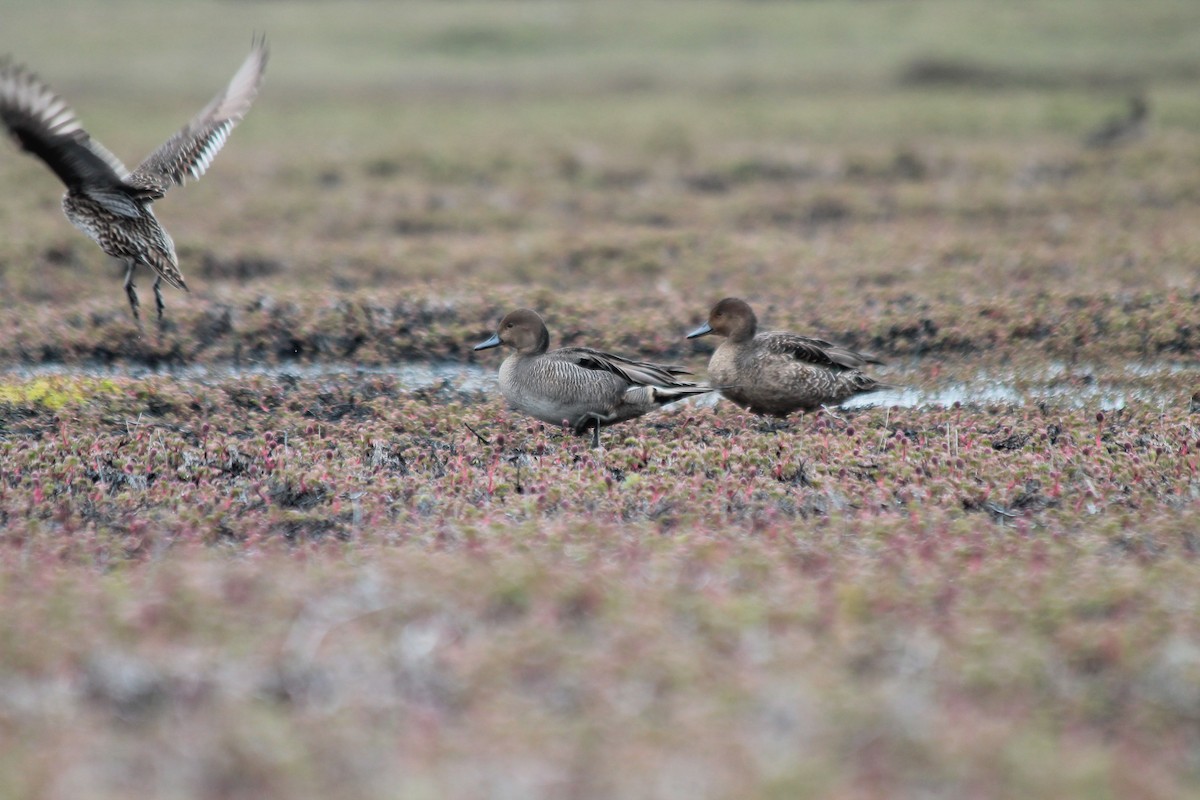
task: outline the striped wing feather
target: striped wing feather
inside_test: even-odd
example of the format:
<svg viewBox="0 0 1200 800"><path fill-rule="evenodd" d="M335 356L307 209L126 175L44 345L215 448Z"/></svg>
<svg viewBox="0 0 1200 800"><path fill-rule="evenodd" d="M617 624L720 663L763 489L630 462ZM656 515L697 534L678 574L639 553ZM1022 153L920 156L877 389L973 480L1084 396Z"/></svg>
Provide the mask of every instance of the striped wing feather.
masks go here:
<svg viewBox="0 0 1200 800"><path fill-rule="evenodd" d="M139 214L138 207L125 191L124 180L130 175L124 164L86 132L69 106L32 72L10 60L0 60L0 119L21 148L43 160L71 191L87 194L116 214L133 217Z"/></svg>
<svg viewBox="0 0 1200 800"><path fill-rule="evenodd" d="M609 372L616 374L632 385L667 387L678 387L690 384L676 380L675 376L692 374L686 370L676 365L662 365L631 360L612 354L588 348L579 347L575 348L565 348L555 351L551 355L589 370Z"/></svg>
<svg viewBox="0 0 1200 800"><path fill-rule="evenodd" d="M872 356L856 352L823 340L785 332L771 332L758 335L766 344L768 351L789 357L802 362L823 366L846 369L858 369L868 364L878 364L883 363Z"/></svg>
<svg viewBox="0 0 1200 800"><path fill-rule="evenodd" d="M264 39L257 39L249 55L227 86L185 126L144 160L127 180L129 184L139 190L144 197L155 199L162 197L172 185L183 185L188 178L197 179L203 175L235 126L246 114L258 92L268 59L268 50Z"/></svg>

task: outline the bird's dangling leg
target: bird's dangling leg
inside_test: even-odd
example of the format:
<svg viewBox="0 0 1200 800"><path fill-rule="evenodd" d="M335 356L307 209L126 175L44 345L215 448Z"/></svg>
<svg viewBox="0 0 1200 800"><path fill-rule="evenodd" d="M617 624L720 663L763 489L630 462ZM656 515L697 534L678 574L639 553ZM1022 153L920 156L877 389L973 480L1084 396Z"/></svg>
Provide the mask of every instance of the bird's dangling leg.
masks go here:
<svg viewBox="0 0 1200 800"><path fill-rule="evenodd" d="M140 329L142 325L139 310L139 299L135 289L134 274L136 263L133 259L127 260L127 269L124 284L125 291L128 298L133 316Z"/></svg>
<svg viewBox="0 0 1200 800"><path fill-rule="evenodd" d="M162 278L159 274L153 284L153 289L155 298L157 315L157 324L160 330L163 325L165 304L162 297L161 288Z"/></svg>

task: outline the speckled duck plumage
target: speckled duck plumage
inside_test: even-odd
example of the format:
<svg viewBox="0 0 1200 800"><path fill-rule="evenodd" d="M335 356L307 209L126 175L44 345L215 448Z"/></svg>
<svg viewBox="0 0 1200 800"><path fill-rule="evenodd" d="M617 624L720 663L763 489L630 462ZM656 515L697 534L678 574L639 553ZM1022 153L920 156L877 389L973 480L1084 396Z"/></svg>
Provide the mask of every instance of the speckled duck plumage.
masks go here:
<svg viewBox="0 0 1200 800"><path fill-rule="evenodd" d="M499 373L500 389L510 408L552 425L568 425L578 434L594 427L594 444L598 444L599 427L631 419L688 396L706 393L712 388L678 380L677 376L691 374L679 367L636 361L590 348L574 347L549 350L549 334L541 317L530 309L520 309L505 315L495 335L473 348L478 351L506 344L515 350L501 365Z"/></svg>
<svg viewBox="0 0 1200 800"><path fill-rule="evenodd" d="M68 187L62 203L66 218L98 244L104 252L126 264L125 288L134 318L140 320L138 298L133 285L134 271L139 264L155 274L154 290L159 321L163 311L160 283L164 281L176 288L187 290L172 240L156 218L150 206L173 186L202 176L236 124L245 116L262 82L268 55L265 39L257 39L249 55L228 85L194 118L132 171L85 131L69 106L32 72L7 58L0 59L0 119L20 148L42 159Z"/></svg>
<svg viewBox="0 0 1200 800"><path fill-rule="evenodd" d="M757 332L757 319L749 304L737 298L724 298L713 307L706 322L687 336L691 338L712 334L724 337L711 357L708 369L708 383L720 388L723 396L756 414L784 417L795 411L812 410L825 405L835 405L855 395L894 387L879 382L862 372L864 365L881 363L878 359L822 340L781 331Z"/></svg>

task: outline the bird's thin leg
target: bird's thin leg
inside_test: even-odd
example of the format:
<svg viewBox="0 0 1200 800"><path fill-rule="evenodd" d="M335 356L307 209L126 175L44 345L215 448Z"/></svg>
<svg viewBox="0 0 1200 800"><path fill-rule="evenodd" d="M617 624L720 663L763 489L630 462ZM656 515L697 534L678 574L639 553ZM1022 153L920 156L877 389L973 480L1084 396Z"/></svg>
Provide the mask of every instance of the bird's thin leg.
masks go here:
<svg viewBox="0 0 1200 800"><path fill-rule="evenodd" d="M153 287L155 298L157 314L157 324L161 329L163 322L163 317L165 305L162 297L161 288L162 278L159 274L154 282Z"/></svg>
<svg viewBox="0 0 1200 800"><path fill-rule="evenodd" d="M593 449L600 449L600 431L601 423L599 415L593 418L593 436L592 445Z"/></svg>
<svg viewBox="0 0 1200 800"><path fill-rule="evenodd" d="M134 278L134 274L136 263L133 259L127 261L127 268L124 285L134 319L140 327L141 323L139 309L139 300L135 289Z"/></svg>

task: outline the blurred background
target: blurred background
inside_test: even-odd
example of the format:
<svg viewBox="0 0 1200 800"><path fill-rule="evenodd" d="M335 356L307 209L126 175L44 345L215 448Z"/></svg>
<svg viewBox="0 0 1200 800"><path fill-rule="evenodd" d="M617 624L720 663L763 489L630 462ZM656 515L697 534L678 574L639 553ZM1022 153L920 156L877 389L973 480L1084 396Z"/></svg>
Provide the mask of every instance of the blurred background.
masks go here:
<svg viewBox="0 0 1200 800"><path fill-rule="evenodd" d="M0 141L0 742L0 797L657 797L1181 797L1200 784L1200 644L1196 638L1197 362L1200 346L1200 3L1190 0L815 0L811 2L3 0L0 47L60 91L92 134L132 167L194 114L233 76L259 32L272 52L262 93L201 181L170 192L154 209L174 238L191 293L166 291L167 329L142 336L131 321L117 268L60 213L61 185L43 164ZM812 333L885 357L879 376L919 391L952 385L963 400L806 416L781 432L719 403L616 428L604 452L505 412L497 396L444 383L416 392L388 369L412 360L495 375L497 353L471 351L515 305L542 311L555 341L684 363L702 377L711 342L682 339L723 295L746 296L766 326Z"/></svg>
<svg viewBox="0 0 1200 800"><path fill-rule="evenodd" d="M1200 195L1197 83L1200 73L1200 9L1187 0L1016 0L895 0L888 2L240 2L122 0L100 3L12 0L5 7L0 49L28 64L69 101L92 134L132 165L195 113L237 68L255 31L268 33L273 52L263 93L204 179L155 206L180 248L182 266L200 301L241 296L238 286L376 290L453 277L456 287L603 287L624 279L628 293L682 291L689 302L770 287L796 293L810 276L834 295L871 281L960 296L968 278L989 294L1020 284L1073 280L1065 264L1087 262L1094 287L1122 288L1195 284L1195 243L1182 227ZM0 181L21 188L0 198L2 302L86 303L106 267L91 245L54 214L61 188L44 166L11 148L0 152ZM1156 269L1147 271L1128 239L1153 209ZM1139 122L1128 109L1136 97L1149 109Z"/></svg>

